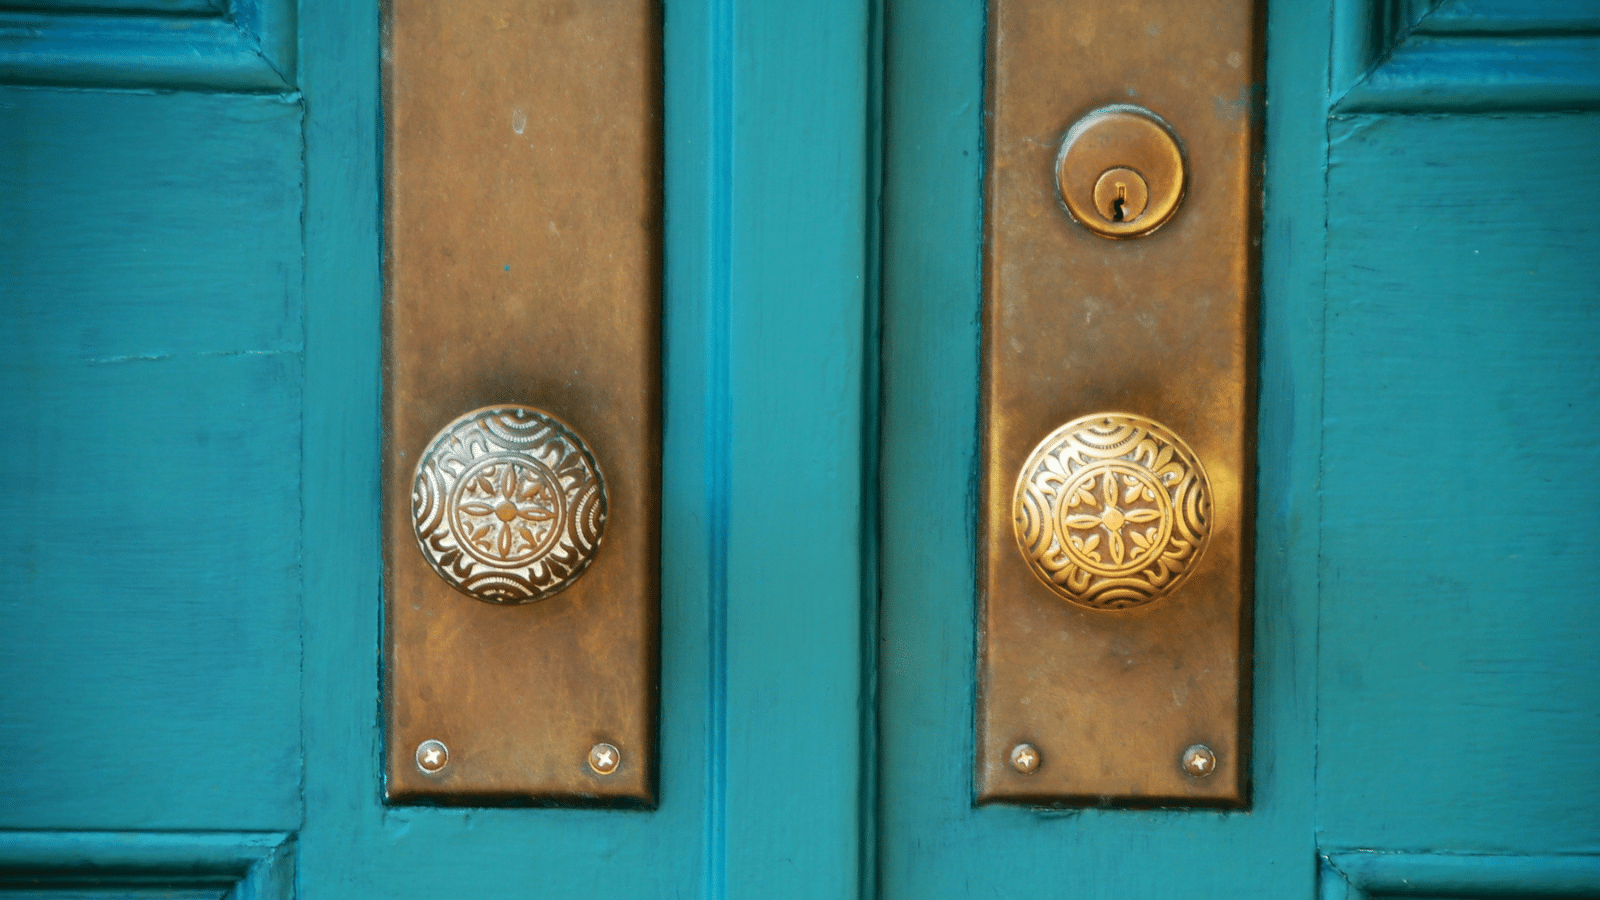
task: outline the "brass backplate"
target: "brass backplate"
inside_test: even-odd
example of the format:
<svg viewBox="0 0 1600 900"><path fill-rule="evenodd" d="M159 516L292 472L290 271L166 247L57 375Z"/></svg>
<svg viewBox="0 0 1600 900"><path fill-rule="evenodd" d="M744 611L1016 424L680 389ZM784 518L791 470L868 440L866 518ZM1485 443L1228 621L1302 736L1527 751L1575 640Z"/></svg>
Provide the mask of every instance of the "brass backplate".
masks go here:
<svg viewBox="0 0 1600 900"><path fill-rule="evenodd" d="M386 621L383 690L385 785L388 802L470 805L653 805L655 799L659 645L658 552L660 438L659 333L662 225L660 6L650 0L598 3L389 0L384 10L385 228L385 322L383 524ZM481 602L449 586L420 553L412 516L413 475L419 456L442 428L475 409L514 406L544 410L580 435L605 475L605 532L590 566L556 594L518 605Z"/></svg>
<svg viewBox="0 0 1600 900"><path fill-rule="evenodd" d="M984 275L982 495L978 539L980 613L975 776L976 802L1061 806L1243 806L1248 803L1254 422L1255 303L1259 214L1262 10L1256 0L1160 0L1115 5L1085 0L991 0L989 6L988 119ZM1095 609L1067 600L1035 574L1019 546L1015 489L1029 454L1066 422L1111 412L1163 424L1194 452L1209 479L1209 545L1170 595L1126 609ZM1064 207L1056 182L1057 153L1072 126L1092 112L1119 105L1140 106L1167 124L1182 144L1187 180L1180 208L1160 228L1142 236L1110 241L1073 220ZM1100 492L1084 491L1083 504L1103 502ZM1087 538L1096 521L1075 519Z"/></svg>

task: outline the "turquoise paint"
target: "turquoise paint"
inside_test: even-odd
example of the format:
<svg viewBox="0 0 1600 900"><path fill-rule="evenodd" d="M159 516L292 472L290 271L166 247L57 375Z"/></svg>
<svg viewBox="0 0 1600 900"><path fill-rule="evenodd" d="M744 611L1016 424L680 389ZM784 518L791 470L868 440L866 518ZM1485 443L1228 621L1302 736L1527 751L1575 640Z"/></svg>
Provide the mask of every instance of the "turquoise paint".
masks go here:
<svg viewBox="0 0 1600 900"><path fill-rule="evenodd" d="M863 340L867 126L863 115L839 121L838 110L864 105L869 51L866 6L840 2L787 10L730 3L666 9L666 246L662 765L661 805L655 812L385 808L378 803L376 731L378 611L376 519L377 325L376 17L373 9L305 11L301 57L307 109L306 448L306 682L340 688L305 692L306 810L298 859L303 896L474 896L534 891L547 896L854 896L861 874L862 696L860 579Z"/></svg>
<svg viewBox="0 0 1600 900"><path fill-rule="evenodd" d="M683 125L668 125L668 217L677 240L668 239L665 490L663 601L663 723L661 807L652 813L521 809L478 810L384 807L380 799L378 748L379 544L376 515L379 432L379 197L378 20L376 4L317 5L302 11L302 84L307 100L306 334L307 382L304 499L306 510L306 684L305 705L305 819L298 856L299 896L350 898L591 895L689 897L701 894L700 837L704 795L703 638L703 556L690 549L703 541L696 503L704 438L683 416L693 408L703 351L693 346L698 299L676 266L699 246L693 197L682 197L674 182L685 175ZM667 66L686 66L685 83L707 66L688 15L668 17ZM693 120L703 104L701 95L675 83L666 107L669 123ZM704 145L691 129L692 151Z"/></svg>
<svg viewBox="0 0 1600 900"><path fill-rule="evenodd" d="M1251 812L974 810L970 805L973 541L984 9L978 1L788 3L675 3L666 8L662 800L656 812L385 808L379 787L379 102L377 4L306 4L296 30L283 4L240 4L185 57L139 21L95 15L57 21L31 45L0 39L0 80L194 88L198 93L0 88L0 310L9 352L0 362L0 419L21 478L0 499L7 557L0 561L0 740L32 755L0 777L0 883L47 871L69 883L149 872L192 887L231 882L240 896L360 897L1311 896L1385 896L1410 883L1451 897L1594 891L1595 610L1585 540L1599 530L1584 483L1531 480L1516 466L1528 417L1566 414L1574 436L1527 450L1540 467L1580 472L1596 442L1595 179L1580 151L1597 143L1593 116L1438 116L1442 110L1592 107L1592 59L1561 66L1578 25L1509 60L1506 33L1563 30L1502 3L1447 4L1414 34L1410 21L1355 48L1341 28L1363 4L1271 8L1262 305L1254 804ZM1534 216L1518 175L1529 166L1562 174L1561 204ZM178 759L151 768L127 747L181 748ZM250 502L248 554L239 552L239 497ZM102 481L83 478L86 427ZM158 540L175 519L192 529L181 545ZM1381 448L1368 440L1374 416L1391 423ZM1504 496L1489 523L1473 495ZM1575 512L1554 521L1538 512L1575 498ZM1436 504L1420 516L1406 489Z"/></svg>
<svg viewBox="0 0 1600 900"><path fill-rule="evenodd" d="M1254 804L1250 813L1089 811L1060 813L970 807L974 459L976 422L981 4L953 2L890 9L888 34L883 436L882 876L884 897L1027 896L1058 890L1077 896L1305 896L1312 890L1316 847L1594 853L1593 793L1594 667L1582 650L1599 638L1588 543L1600 529L1583 489L1508 464L1527 449L1522 414L1566 412L1574 434L1537 457L1570 473L1597 440L1593 320L1594 178L1584 149L1598 145L1588 117L1328 119L1330 43L1327 12L1281 2L1270 8L1266 194L1262 278ZM1555 85L1515 79L1529 68L1554 73L1570 45L1555 39L1510 68L1495 60L1496 37L1424 69L1361 71L1361 103L1404 111L1587 105L1580 68ZM1466 860L1449 896L1484 896L1505 885L1505 865L1526 875L1521 889L1550 896L1566 883L1497 859ZM1563 190L1560 212L1526 228L1525 171L1551 171ZM1484 491L1567 507L1555 521L1509 500L1484 507ZM1530 623L1533 596L1571 598ZM1517 548L1531 568L1493 565ZM1471 475L1473 454L1505 463ZM1462 259L1480 245L1495 262ZM1505 546L1501 528L1523 530Z"/></svg>
<svg viewBox="0 0 1600 900"><path fill-rule="evenodd" d="M1592 748L1600 744L1600 693L1592 649L1600 643L1600 584L1593 541L1600 532L1600 486L1585 476L1600 442L1600 323L1595 266L1600 259L1600 178L1586 149L1600 148L1600 116L1362 117L1333 122L1329 190L1322 587L1318 773L1319 828L1324 846L1411 850L1600 852L1600 774ZM1561 202L1528 216L1527 172L1561 185Z"/></svg>
<svg viewBox="0 0 1600 900"><path fill-rule="evenodd" d="M866 320L867 126L869 17L864 1L804 4L733 3L727 334L728 470L726 553L726 895L809 898L857 895L862 851L858 807L864 783L859 711L866 700L861 675L862 420L863 328Z"/></svg>
<svg viewBox="0 0 1600 900"><path fill-rule="evenodd" d="M1557 900L1600 894L1600 857L1549 855L1474 855L1451 853L1364 852L1326 853L1322 857L1323 900L1363 900L1401 896L1422 896L1438 898L1486 898L1509 897Z"/></svg>
<svg viewBox="0 0 1600 900"><path fill-rule="evenodd" d="M8 898L50 900L105 897L165 899L203 897L231 900L285 900L293 893L295 841L292 834L264 832L148 832L133 836L126 832L0 832L0 889Z"/></svg>
<svg viewBox="0 0 1600 900"><path fill-rule="evenodd" d="M292 91L296 76L296 5L294 0L231 0L215 3L205 0L130 0L118 4L91 0L34 0L0 6L0 82L15 84L62 85L96 88L172 89L276 93Z"/></svg>
<svg viewBox="0 0 1600 900"><path fill-rule="evenodd" d="M1340 0L1334 4L1334 42L1330 69L1334 109L1342 113L1405 112L1565 111L1600 108L1600 7L1584 0L1448 0L1420 3L1409 0Z"/></svg>
<svg viewBox="0 0 1600 900"><path fill-rule="evenodd" d="M0 429L19 477L0 494L0 618L6 643L0 661L0 741L27 749L28 762L0 778L0 828L290 830L299 825L299 511L296 488L300 434L300 107L279 98L72 92L0 88L0 224L0 303L6 351L0 358Z"/></svg>

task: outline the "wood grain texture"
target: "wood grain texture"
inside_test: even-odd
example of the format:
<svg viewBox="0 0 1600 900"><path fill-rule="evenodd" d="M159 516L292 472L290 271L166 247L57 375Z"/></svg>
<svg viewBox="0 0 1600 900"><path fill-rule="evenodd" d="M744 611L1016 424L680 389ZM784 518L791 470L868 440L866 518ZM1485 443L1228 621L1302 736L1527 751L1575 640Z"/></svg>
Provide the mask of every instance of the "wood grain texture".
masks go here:
<svg viewBox="0 0 1600 900"><path fill-rule="evenodd" d="M0 741L29 748L29 762L0 777L0 824L14 828L296 828L300 819L299 660L300 220L299 105L273 98L6 90L0 94L0 148L12 173L0 188L0 220L8 224L0 249L0 309L8 352L0 363L0 423L21 476L0 498L5 557L0 566L7 651L0 655Z"/></svg>
<svg viewBox="0 0 1600 900"><path fill-rule="evenodd" d="M1593 799L1600 786L1593 749L1600 740L1600 698L1593 649L1600 638L1599 586L1592 544L1600 529L1600 490L1587 474L1600 441L1600 310L1594 262L1600 255L1600 178L1583 148L1600 147L1600 115L1360 118L1333 123L1329 180L1328 309L1320 680L1319 829L1322 846L1489 852L1593 852L1600 844ZM1559 186L1560 200L1529 216L1527 182L1534 171L1542 182Z"/></svg>
<svg viewBox="0 0 1600 900"><path fill-rule="evenodd" d="M880 896L890 898L1071 896L1076 898L1307 896L1315 881L1312 798L1319 407L1321 362L1322 200L1328 25L1327 11L1290 3L1269 4L1267 160L1259 436L1254 811L1248 815L1201 811L1088 811L1066 814L1007 808L973 809L970 779L974 617L972 554L975 490L983 3L952 0L939 3L893 4L887 9L882 501Z"/></svg>

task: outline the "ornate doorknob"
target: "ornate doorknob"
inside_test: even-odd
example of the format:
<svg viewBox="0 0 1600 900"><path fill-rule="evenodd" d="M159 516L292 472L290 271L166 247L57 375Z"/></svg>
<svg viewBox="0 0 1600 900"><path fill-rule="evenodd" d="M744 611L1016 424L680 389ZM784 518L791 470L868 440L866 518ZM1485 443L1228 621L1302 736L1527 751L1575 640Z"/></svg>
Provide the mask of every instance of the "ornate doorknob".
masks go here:
<svg viewBox="0 0 1600 900"><path fill-rule="evenodd" d="M1032 572L1056 594L1078 605L1094 609L1125 609L1143 605L1168 595L1192 573L1210 538L1212 489L1198 457L1176 434L1152 419L1120 413L1098 413L1069 421L1047 436L1030 454L1016 482L1013 511L1016 540Z"/></svg>
<svg viewBox="0 0 1600 900"><path fill-rule="evenodd" d="M553 595L574 582L590 564L601 542L608 504L603 476L589 448L571 428L551 414L529 407L508 405L483 408L463 415L440 431L418 461L413 482L412 512L419 549L436 572L451 586L476 599L499 604L529 603Z"/></svg>

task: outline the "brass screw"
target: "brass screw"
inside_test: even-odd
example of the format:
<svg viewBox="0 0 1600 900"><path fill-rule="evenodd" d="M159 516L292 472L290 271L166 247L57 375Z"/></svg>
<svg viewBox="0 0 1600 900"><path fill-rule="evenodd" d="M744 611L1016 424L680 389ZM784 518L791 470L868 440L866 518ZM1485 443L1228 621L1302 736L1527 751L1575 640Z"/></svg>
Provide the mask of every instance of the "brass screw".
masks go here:
<svg viewBox="0 0 1600 900"><path fill-rule="evenodd" d="M621 759L620 751L613 745L602 742L594 745L588 753L588 764L595 773L602 775L608 775L614 773L620 765Z"/></svg>
<svg viewBox="0 0 1600 900"><path fill-rule="evenodd" d="M1010 755L1010 761L1013 768L1018 772L1026 775L1034 773L1038 768L1042 761L1040 752L1033 745L1026 743L1020 743L1012 749Z"/></svg>
<svg viewBox="0 0 1600 900"><path fill-rule="evenodd" d="M1196 744L1184 749L1181 759L1182 766L1186 773L1197 778L1202 778L1208 776L1214 772L1217 764L1216 754L1208 747L1202 744Z"/></svg>
<svg viewBox="0 0 1600 900"><path fill-rule="evenodd" d="M430 739L419 743L415 753L415 760L418 767L423 773L431 775L438 774L447 766L449 759L449 750L443 742L434 739Z"/></svg>

